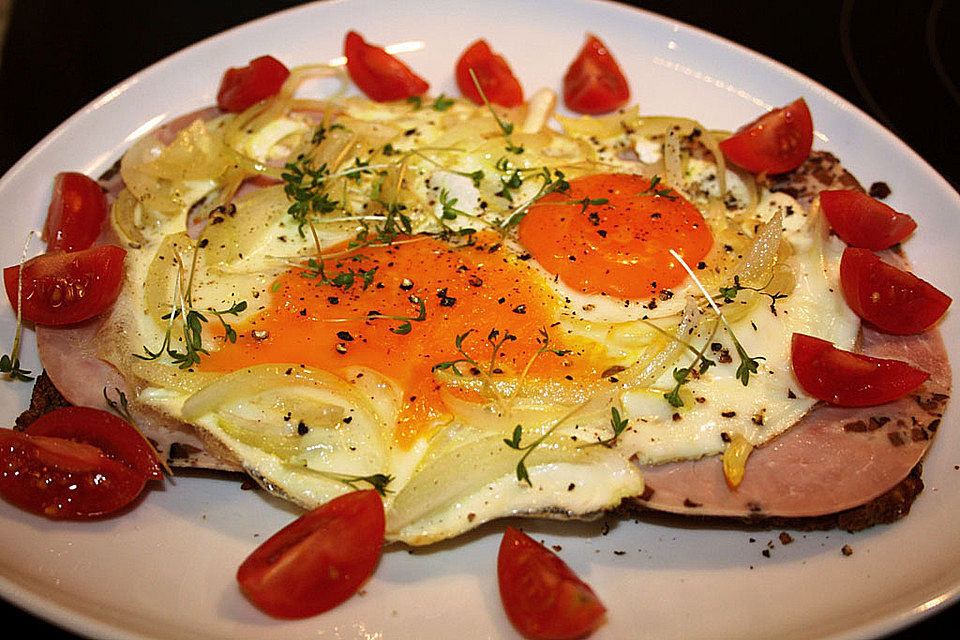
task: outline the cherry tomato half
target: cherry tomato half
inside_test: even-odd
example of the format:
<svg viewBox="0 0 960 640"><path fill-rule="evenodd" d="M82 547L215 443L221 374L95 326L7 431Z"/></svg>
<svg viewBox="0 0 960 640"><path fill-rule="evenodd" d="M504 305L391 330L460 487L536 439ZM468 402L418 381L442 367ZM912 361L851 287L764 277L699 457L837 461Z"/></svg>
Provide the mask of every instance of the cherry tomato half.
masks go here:
<svg viewBox="0 0 960 640"><path fill-rule="evenodd" d="M903 240L916 228L917 224L909 215L900 213L883 203L860 191L854 190L825 190L820 193L820 203L822 210L834 232L850 246L876 250L886 249Z"/></svg>
<svg viewBox="0 0 960 640"><path fill-rule="evenodd" d="M102 224L107 215L108 207L106 195L98 183L82 173L66 172L56 175L53 196L49 207L43 234L48 246L48 252L64 251L68 252L77 251L89 248L99 236Z"/></svg>
<svg viewBox="0 0 960 640"><path fill-rule="evenodd" d="M856 407L879 405L900 398L918 387L929 378L929 374L897 360L875 358L838 349L830 342L804 334L794 333L792 339L792 365L795 376L805 391L816 398L834 405Z"/></svg>
<svg viewBox="0 0 960 640"><path fill-rule="evenodd" d="M125 460L113 457L94 445L84 441L82 434L68 438L34 434L29 429L24 434L0 428L0 495L21 508L54 519L82 520L107 515L125 507L141 493L148 479L148 474L129 465ZM94 439L104 440L103 433ZM133 429L125 423L127 429Z"/></svg>
<svg viewBox="0 0 960 640"><path fill-rule="evenodd" d="M572 111L583 114L596 115L611 112L623 106L628 102L630 95L629 86L625 77L615 59L601 40L590 34L581 50L566 72L563 81L563 95L565 105Z"/></svg>
<svg viewBox="0 0 960 640"><path fill-rule="evenodd" d="M470 73L472 69L487 101L506 107L515 107L523 103L523 89L503 57L493 52L485 40L481 39L475 42L463 52L457 62L455 73L458 86L462 95L479 105L484 101Z"/></svg>
<svg viewBox="0 0 960 640"><path fill-rule="evenodd" d="M380 47L369 44L356 31L349 31L345 38L344 49L347 70L354 83L370 98L379 102L395 101L424 94L429 88L429 84L413 72L402 62Z"/></svg>
<svg viewBox="0 0 960 640"><path fill-rule="evenodd" d="M754 173L780 174L796 169L809 156L813 142L813 127L812 118L804 99L800 98L787 106L771 111L743 127L718 145L726 158L743 168Z"/></svg>
<svg viewBox="0 0 960 640"><path fill-rule="evenodd" d="M99 246L77 252L41 255L24 263L22 282L22 318L40 325L63 325L76 323L94 317L113 303L119 293L123 275L123 262L127 252L115 246ZM8 298L16 312L18 306L18 281L21 269L19 265L4 268L4 282Z"/></svg>
<svg viewBox="0 0 960 640"><path fill-rule="evenodd" d="M267 540L242 563L236 574L241 590L258 608L273 616L290 619L307 617L321 613L341 603L354 594L373 572L381 553L385 527L384 511L380 495L374 490L352 492L334 499L300 517Z"/></svg>
<svg viewBox="0 0 960 640"><path fill-rule="evenodd" d="M238 113L243 111L260 101L277 94L290 73L286 66L272 56L267 55L251 60L247 66L230 68L225 71L217 94L217 106L224 111Z"/></svg>
<svg viewBox="0 0 960 640"><path fill-rule="evenodd" d="M914 275L884 262L872 252L866 249L847 247L842 255L840 267L840 279L844 296L851 309L860 317L885 332L902 335L918 333L934 325L943 315L952 302L951 298L930 284Z"/></svg>
<svg viewBox="0 0 960 640"><path fill-rule="evenodd" d="M103 410L87 407L77 407L72 406L61 408L44 414L25 429L25 433L34 436L56 437L95 446L106 456L119 461L150 479L162 479L162 472L155 450L131 424L115 415Z"/></svg>
<svg viewBox="0 0 960 640"><path fill-rule="evenodd" d="M524 636L531 639L556 640L584 637L602 624L606 609L588 585L578 578L558 556L518 530L508 527L502 540L498 556L498 579L501 598L506 614L516 629Z"/></svg>

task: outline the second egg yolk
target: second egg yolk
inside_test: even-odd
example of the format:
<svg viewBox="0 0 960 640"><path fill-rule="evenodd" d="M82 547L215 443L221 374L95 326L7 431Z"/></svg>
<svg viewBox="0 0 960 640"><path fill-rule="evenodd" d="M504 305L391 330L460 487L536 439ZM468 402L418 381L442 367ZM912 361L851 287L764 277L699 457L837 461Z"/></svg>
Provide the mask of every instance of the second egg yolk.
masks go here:
<svg viewBox="0 0 960 640"><path fill-rule="evenodd" d="M549 194L532 206L518 228L520 240L541 265L569 286L584 293L603 294L626 299L644 299L683 283L687 275L681 264L670 254L671 248L689 264L698 262L708 253L713 243L711 231L697 208L678 193L642 176L629 174L596 174L571 180L569 191Z"/></svg>

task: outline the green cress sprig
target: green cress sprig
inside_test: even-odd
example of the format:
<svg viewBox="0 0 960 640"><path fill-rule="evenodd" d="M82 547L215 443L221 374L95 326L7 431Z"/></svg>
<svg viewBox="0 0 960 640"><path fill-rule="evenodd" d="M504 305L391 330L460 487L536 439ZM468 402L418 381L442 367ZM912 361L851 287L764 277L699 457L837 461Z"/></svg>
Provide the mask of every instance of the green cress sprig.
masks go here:
<svg viewBox="0 0 960 640"><path fill-rule="evenodd" d="M612 448L616 443L621 434L625 431L629 424L629 419L622 418L616 406L611 406L611 413L610 424L613 432L612 436L584 446L592 446L599 445Z"/></svg>
<svg viewBox="0 0 960 640"><path fill-rule="evenodd" d="M506 150L517 155L524 153L523 145L515 145L510 137L514 130L514 124L502 121L488 100L473 70L470 68L469 72L472 80L480 95L483 102L494 118L503 135L506 142Z"/></svg>
<svg viewBox="0 0 960 640"><path fill-rule="evenodd" d="M750 374L757 374L760 360L765 360L763 356L750 357L736 336L733 330L712 298L689 266L677 252L671 249L670 253L680 264L701 290L707 301L727 330L733 342L741 362L736 371L736 376L744 386L748 386Z"/></svg>
<svg viewBox="0 0 960 640"><path fill-rule="evenodd" d="M199 248L199 243L194 249L194 254L187 286L182 286L183 274L181 257L177 253L178 275L171 312L160 317L168 321L163 340L159 348L154 352L144 345L143 349L146 355L133 354L136 358L147 361L156 360L165 354L182 369L188 369L200 362L200 354L210 355L202 346L202 336L203 324L209 323L205 313L215 316L223 327L226 340L234 344L237 339L237 334L230 324L226 322L224 315L237 316L247 308L246 301L237 302L227 309L221 310L211 308L199 310L193 307L191 293ZM173 331L175 322L179 317L183 318L182 334L184 350L179 352L173 346Z"/></svg>
<svg viewBox="0 0 960 640"><path fill-rule="evenodd" d="M678 196L674 193L672 189L668 187L659 187L662 181L660 175L654 175L649 186L638 194L636 195L641 196L648 195L658 197L662 197L672 201L677 200Z"/></svg>
<svg viewBox="0 0 960 640"><path fill-rule="evenodd" d="M318 259L310 258L307 263L308 269L300 273L305 277L317 280L317 285L327 284L348 291L359 279L365 291L373 282L376 273L379 267L374 267L370 269L359 269L355 271L351 268L337 272L331 276L327 275L324 265L325 261L322 257ZM351 255L348 259L354 261L360 261L366 257L361 255ZM343 269L344 264L342 260L336 264L338 269Z"/></svg>
<svg viewBox="0 0 960 640"><path fill-rule="evenodd" d="M448 190L444 188L440 190L440 202L442 210L441 214L441 218L445 220L452 220L456 219L458 215L467 215L466 213L455 206L458 202L458 198L451 198Z"/></svg>
<svg viewBox="0 0 960 640"><path fill-rule="evenodd" d="M776 316L776 302L789 296L780 292L770 293L761 288L757 288L741 285L739 275L734 275L734 285L727 287L719 287L719 294L725 302L731 302L736 298L738 291L749 290L771 298L770 310Z"/></svg>
<svg viewBox="0 0 960 640"><path fill-rule="evenodd" d="M310 470L323 476L343 484L354 490L359 490L358 483L365 483L369 485L381 495L385 497L390 491L386 488L394 478L389 475L380 473L364 476L316 470L312 469Z"/></svg>
<svg viewBox="0 0 960 640"><path fill-rule="evenodd" d="M507 330L501 331L493 328L487 336L487 343L491 345L491 357L486 370L474 359L465 352L463 344L467 337L476 330L471 328L455 337L455 348L462 356L453 360L437 363L431 367L431 372L447 370L458 376L463 376L463 373L459 370L458 365L467 364L483 374L488 376L492 374L502 346L508 341L516 341L518 337Z"/></svg>
<svg viewBox="0 0 960 640"><path fill-rule="evenodd" d="M114 388L118 395L118 400L114 400L109 397L107 388L103 387L103 396L108 407L112 410L122 419L131 425L138 434L156 455L157 460L169 477L173 475L172 471L165 460L155 446L142 432L137 424L133 415L130 409L126 394L118 388Z"/></svg>
<svg viewBox="0 0 960 640"><path fill-rule="evenodd" d="M402 322L397 326L388 329L395 334L406 335L412 331L412 322L423 322L427 316L425 303L419 296L411 295L408 300L413 304L417 305L418 311L416 316L386 315L376 311L371 311L365 316L360 316L324 319L323 321L336 323L347 322L383 320L393 320Z"/></svg>
<svg viewBox="0 0 960 640"><path fill-rule="evenodd" d="M514 209L500 226L505 231L519 224L525 216L530 207L545 196L554 193L568 193L570 189L570 184L565 178L564 173L559 170L555 170L551 173L547 167L542 167L537 174L542 180L541 186L535 195ZM582 201L575 201L581 204Z"/></svg>
<svg viewBox="0 0 960 640"><path fill-rule="evenodd" d="M454 99L446 97L442 92L438 97L431 102L429 106L436 111L441 112L448 110L455 103ZM423 100L422 96L411 96L406 99L407 103L412 105L415 111L421 109L423 106Z"/></svg>
<svg viewBox="0 0 960 640"><path fill-rule="evenodd" d="M285 164L285 172L280 175L284 182L284 192L292 202L287 212L298 222L298 232L303 236L303 228L307 223L311 215L317 213L328 213L336 210L340 202L330 199L328 194L322 190L323 185L330 173L325 162L318 167L313 167L313 158L305 157L295 162Z"/></svg>
<svg viewBox="0 0 960 640"><path fill-rule="evenodd" d="M34 379L30 370L23 369L19 359L21 344L23 322L22 311L23 266L25 262L29 244L34 232L30 231L27 236L20 259L20 268L18 272L16 315L16 325L14 338L10 353L0 356L0 373L6 374L7 380L29 382Z"/></svg>
<svg viewBox="0 0 960 640"><path fill-rule="evenodd" d="M180 352L172 347L172 335L173 323L182 313L182 309L178 307L170 313L166 314L161 318L169 321L161 347L155 352L144 346L145 355L133 354L137 358L148 361L155 360L165 353L182 369L187 369L200 363L200 354L209 355L202 345L202 334L203 324L208 322L207 317L195 308L187 308L183 328L184 351ZM228 315L237 316L248 307L246 301L241 301L224 310L206 309L202 311L213 315L220 321L225 333L225 338L232 343L236 343L237 335L231 325L227 323L223 316Z"/></svg>

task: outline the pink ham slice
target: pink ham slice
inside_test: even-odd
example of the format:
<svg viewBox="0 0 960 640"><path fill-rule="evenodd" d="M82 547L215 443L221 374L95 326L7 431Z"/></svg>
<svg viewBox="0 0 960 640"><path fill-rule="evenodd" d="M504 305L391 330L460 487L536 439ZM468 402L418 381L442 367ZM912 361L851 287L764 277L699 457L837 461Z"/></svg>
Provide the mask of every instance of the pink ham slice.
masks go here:
<svg viewBox="0 0 960 640"><path fill-rule="evenodd" d="M96 352L94 337L101 324L98 318L68 329L52 327L36 327L39 353L45 370L52 383L71 405L106 408L105 391L113 401L118 401L120 391L130 400L136 397L123 377L113 366L99 358ZM237 466L225 461L222 456L212 455L193 427L133 402L130 406L136 425L170 466L230 470L238 470Z"/></svg>
<svg viewBox="0 0 960 640"><path fill-rule="evenodd" d="M872 356L905 360L931 373L931 379L917 391L893 403L875 407L853 409L819 406L783 435L751 454L742 483L735 491L727 485L719 456L698 460L643 468L647 491L637 500L647 508L683 514L747 517L806 517L837 513L870 502L902 481L924 456L938 427L950 388L951 375L942 341L937 331L914 336L890 336L864 328L863 351Z"/></svg>

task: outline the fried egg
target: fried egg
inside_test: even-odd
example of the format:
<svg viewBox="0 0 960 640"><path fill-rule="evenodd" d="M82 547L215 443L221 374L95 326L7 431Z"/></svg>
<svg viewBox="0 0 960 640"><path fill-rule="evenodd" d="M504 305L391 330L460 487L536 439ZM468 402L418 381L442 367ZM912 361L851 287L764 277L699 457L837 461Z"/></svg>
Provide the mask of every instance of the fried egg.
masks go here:
<svg viewBox="0 0 960 640"><path fill-rule="evenodd" d="M590 517L644 491L637 466L722 454L734 434L758 447L794 424L816 402L800 390L790 371L789 342L794 331L817 335L847 349L854 345L859 325L836 289L841 244L828 235L816 210L807 211L786 194L765 192L751 178L726 169L708 130L681 118L643 118L635 107L605 118L551 119L554 96L543 90L521 109L501 110L457 100L383 105L358 98L260 103L248 111L194 122L167 145L151 135L128 152L121 166L126 188L112 208L112 227L129 249L123 291L98 337L101 354L136 385L136 402L197 427L206 439L271 491L307 509L353 489L375 487L384 495L388 539L419 545L455 536L490 519L512 515Z"/></svg>

